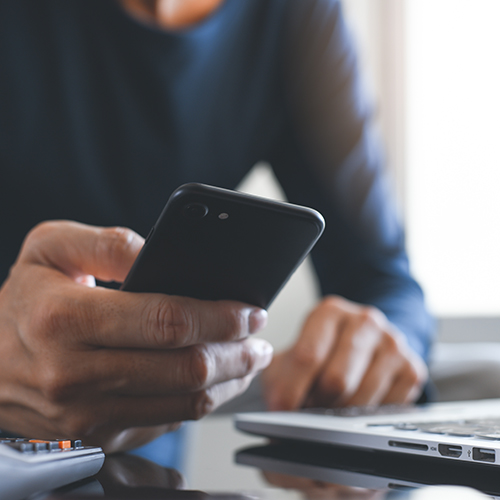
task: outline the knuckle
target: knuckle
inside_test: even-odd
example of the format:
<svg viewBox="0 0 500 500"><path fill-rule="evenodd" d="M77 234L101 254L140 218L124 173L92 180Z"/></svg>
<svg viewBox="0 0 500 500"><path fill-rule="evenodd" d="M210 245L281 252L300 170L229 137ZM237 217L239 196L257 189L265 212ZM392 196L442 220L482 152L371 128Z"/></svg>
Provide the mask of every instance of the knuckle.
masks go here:
<svg viewBox="0 0 500 500"><path fill-rule="evenodd" d="M321 384L323 392L335 394L340 395L346 393L348 389L347 381L345 376L339 373L331 373Z"/></svg>
<svg viewBox="0 0 500 500"><path fill-rule="evenodd" d="M292 361L294 366L295 366L299 369L304 368L308 368L315 365L319 363L320 359L320 356L316 349L312 346L303 346L299 349L293 349L291 352Z"/></svg>
<svg viewBox="0 0 500 500"><path fill-rule="evenodd" d="M339 296L333 295L332 295L325 297L320 307L324 307L327 309L335 310L344 309L347 301L343 298Z"/></svg>
<svg viewBox="0 0 500 500"><path fill-rule="evenodd" d="M420 358L416 356L415 362L411 364L411 365L416 377L416 384L423 385L427 379L429 374L428 368L425 362Z"/></svg>
<svg viewBox="0 0 500 500"><path fill-rule="evenodd" d="M39 372L39 384L40 390L45 400L51 403L62 403L68 400L75 392L75 385L70 377L70 371L59 365L54 363L52 363Z"/></svg>
<svg viewBox="0 0 500 500"><path fill-rule="evenodd" d="M134 233L129 229L121 227L111 227L102 229L102 238L99 239L100 244L97 249L99 255L104 255L107 260L112 262L115 261L121 262L124 256L131 245L134 238Z"/></svg>
<svg viewBox="0 0 500 500"><path fill-rule="evenodd" d="M28 233L26 237L26 242L30 243L34 241L38 241L44 239L54 231L57 227L57 223L54 221L43 221L34 226Z"/></svg>
<svg viewBox="0 0 500 500"><path fill-rule="evenodd" d="M250 347L245 345L240 354L240 362L239 364L242 368L243 373L248 374L254 372L257 362L254 351Z"/></svg>
<svg viewBox="0 0 500 500"><path fill-rule="evenodd" d="M192 399L191 416L191 420L199 420L207 415L212 412L215 408L215 402L211 395L210 390L203 390L195 394Z"/></svg>
<svg viewBox="0 0 500 500"><path fill-rule="evenodd" d="M36 312L31 316L30 329L36 335L37 339L47 342L58 340L61 332L68 331L74 320L74 310L72 306L72 300L68 295L62 294L55 297L51 294L43 297L38 305Z"/></svg>
<svg viewBox="0 0 500 500"><path fill-rule="evenodd" d="M411 386L415 386L419 385L421 381L419 373L417 372L411 364L409 368L407 371L406 377L408 381L408 382Z"/></svg>
<svg viewBox="0 0 500 500"><path fill-rule="evenodd" d="M66 222L47 221L39 223L30 230L24 239L19 258L19 260L27 259L29 260L39 256L36 249L41 247L44 243L52 237L53 233L59 229Z"/></svg>
<svg viewBox="0 0 500 500"><path fill-rule="evenodd" d="M223 317L224 325L223 331L225 332L224 339L229 341L241 339L248 330L247 326L248 320L247 316L244 310L236 308L230 308Z"/></svg>
<svg viewBox="0 0 500 500"><path fill-rule="evenodd" d="M207 386L212 377L214 370L215 370L214 361L209 353L206 345L202 344L197 344L189 348L189 362L187 365L187 373L186 377L187 381L185 389L189 391L196 391L202 389Z"/></svg>
<svg viewBox="0 0 500 500"><path fill-rule="evenodd" d="M422 381L420 374L410 362L406 363L400 376L407 388L413 388L417 387L421 385Z"/></svg>
<svg viewBox="0 0 500 500"><path fill-rule="evenodd" d="M385 322L385 317L383 313L378 309L372 306L367 306L362 308L361 315L362 321L366 324L376 327L381 327Z"/></svg>
<svg viewBox="0 0 500 500"><path fill-rule="evenodd" d="M406 359L402 371L402 377L406 382L407 386L417 387L421 386L427 378L428 372L427 368L424 362L418 356L412 356L410 352Z"/></svg>
<svg viewBox="0 0 500 500"><path fill-rule="evenodd" d="M386 334L383 341L383 348L386 353L392 356L401 356L403 355L401 347L399 340L394 336L390 334Z"/></svg>
<svg viewBox="0 0 500 500"><path fill-rule="evenodd" d="M59 436L63 436L66 438L83 438L89 436L97 427L101 427L106 423L103 418L95 408L86 403L82 405L74 404L61 403L44 400L39 406L39 411L48 421L52 422L57 426Z"/></svg>
<svg viewBox="0 0 500 500"><path fill-rule="evenodd" d="M149 334L152 341L157 345L163 347L179 347L189 344L192 340L194 329L194 321L192 315L189 315L183 306L177 301L171 298L161 299L161 302L150 308L150 313L146 318L147 324L145 329Z"/></svg>

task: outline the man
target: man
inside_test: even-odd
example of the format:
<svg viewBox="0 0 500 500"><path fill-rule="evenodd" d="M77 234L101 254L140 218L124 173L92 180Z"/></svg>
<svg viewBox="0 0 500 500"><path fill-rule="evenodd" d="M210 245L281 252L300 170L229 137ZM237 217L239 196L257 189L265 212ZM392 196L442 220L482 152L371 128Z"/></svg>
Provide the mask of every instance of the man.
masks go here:
<svg viewBox="0 0 500 500"><path fill-rule="evenodd" d="M376 404L416 400L428 375L425 363L432 328L419 287L409 274L402 233L385 187L381 161L370 123L370 113L362 93L351 43L343 23L338 0L4 0L0 5L0 166L2 170L2 235L0 313L2 363L0 367L0 428L23 435L81 437L110 451L134 448L177 426L177 422L200 417L244 390L256 373L269 366L262 375L266 402L271 409L318 405ZM272 359L272 349L265 341L248 337L265 325L266 311L235 302L204 302L187 298L122 292L94 285L94 280L122 282L138 253L146 234L172 190L184 182L195 181L232 188L258 160L269 160L290 201L314 207L324 214L328 227L312 256L325 298L312 310L295 345Z"/></svg>

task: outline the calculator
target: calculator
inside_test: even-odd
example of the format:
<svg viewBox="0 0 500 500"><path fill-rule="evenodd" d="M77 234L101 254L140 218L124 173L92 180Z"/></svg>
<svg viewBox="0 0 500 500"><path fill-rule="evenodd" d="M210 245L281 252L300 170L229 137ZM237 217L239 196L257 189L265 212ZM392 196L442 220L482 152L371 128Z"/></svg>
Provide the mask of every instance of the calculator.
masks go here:
<svg viewBox="0 0 500 500"><path fill-rule="evenodd" d="M0 438L0 500L21 500L35 493L47 491L63 486L96 474L102 466L105 456L100 447L83 446L81 440L48 440L21 438Z"/></svg>

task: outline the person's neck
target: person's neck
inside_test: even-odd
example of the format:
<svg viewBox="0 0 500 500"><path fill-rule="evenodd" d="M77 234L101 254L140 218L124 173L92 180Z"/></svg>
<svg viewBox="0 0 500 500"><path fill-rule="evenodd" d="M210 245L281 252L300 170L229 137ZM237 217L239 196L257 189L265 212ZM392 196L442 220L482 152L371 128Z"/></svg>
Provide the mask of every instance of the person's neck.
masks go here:
<svg viewBox="0 0 500 500"><path fill-rule="evenodd" d="M151 23L165 29L177 29L187 27L195 24L206 18L220 6L224 0L119 0L124 9L131 15L139 19L144 22Z"/></svg>

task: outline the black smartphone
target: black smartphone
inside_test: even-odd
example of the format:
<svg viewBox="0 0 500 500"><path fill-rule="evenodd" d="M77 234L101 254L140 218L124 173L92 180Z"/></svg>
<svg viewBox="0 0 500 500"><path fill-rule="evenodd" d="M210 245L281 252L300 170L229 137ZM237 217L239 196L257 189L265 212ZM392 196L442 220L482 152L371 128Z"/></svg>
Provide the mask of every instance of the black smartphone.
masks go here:
<svg viewBox="0 0 500 500"><path fill-rule="evenodd" d="M195 183L182 185L172 194L158 220L151 230L142 249L124 283L122 289L127 291L161 293L210 300L235 300L267 309L287 281L315 244L324 230L325 222L320 213L313 209L258 197L239 192Z"/></svg>

